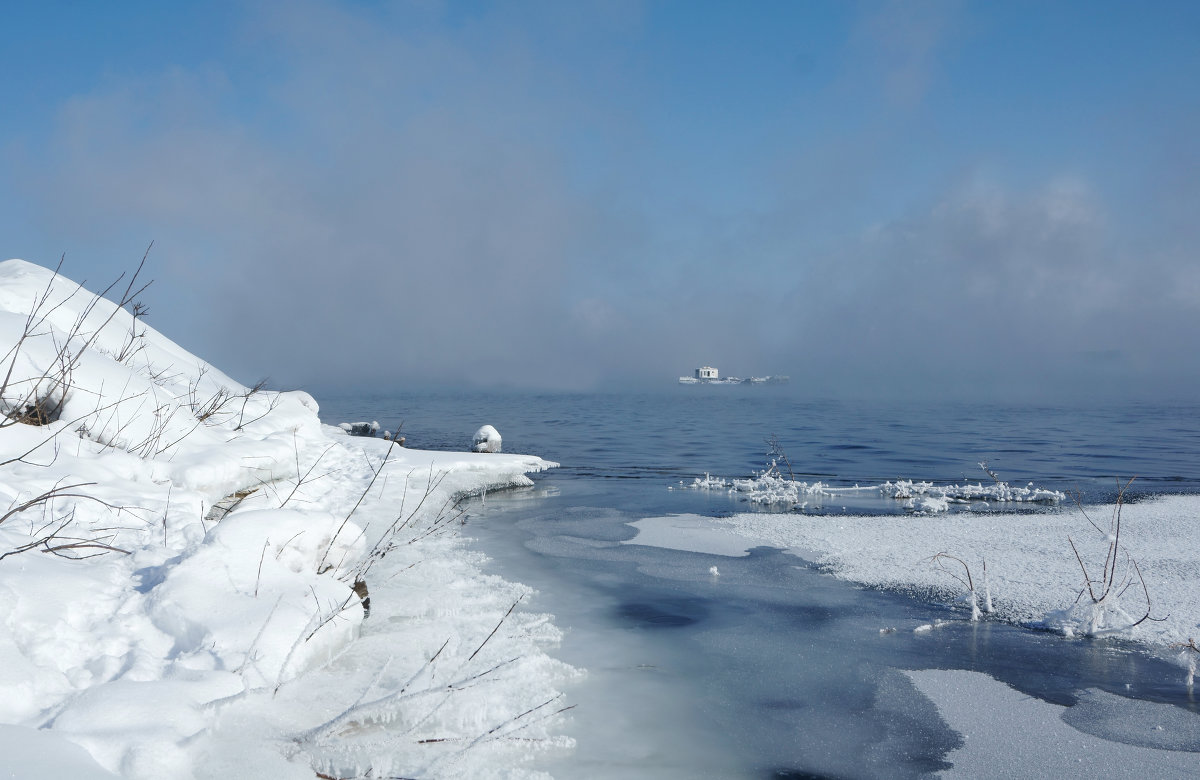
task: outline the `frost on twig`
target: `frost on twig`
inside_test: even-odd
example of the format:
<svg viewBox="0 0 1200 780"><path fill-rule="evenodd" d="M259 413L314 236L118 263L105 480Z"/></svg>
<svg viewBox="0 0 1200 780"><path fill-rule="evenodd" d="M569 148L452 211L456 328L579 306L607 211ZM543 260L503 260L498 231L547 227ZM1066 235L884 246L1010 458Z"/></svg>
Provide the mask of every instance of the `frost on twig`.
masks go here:
<svg viewBox="0 0 1200 780"><path fill-rule="evenodd" d="M940 570L959 582L966 589L971 608L971 621L978 621L981 615L975 583L970 569L967 563L960 558L945 552L939 552L928 560ZM988 613L993 612L990 590L990 586L988 582L986 560L983 564L985 591L985 608ZM949 560L961 566L963 574L959 574L956 567L946 565Z"/></svg>
<svg viewBox="0 0 1200 780"><path fill-rule="evenodd" d="M784 463L787 469L789 481L795 483L795 478L790 461L781 443L776 434L771 434L766 440L769 449L767 455L771 458L772 464L772 468L776 468L776 464L780 461Z"/></svg>
<svg viewBox="0 0 1200 780"><path fill-rule="evenodd" d="M1068 535L1068 544L1079 566L1083 582L1072 605L1049 616L1048 622L1068 635L1079 633L1090 638L1128 632L1147 620L1160 621L1166 618L1152 617L1152 602L1150 592L1139 564L1122 543L1122 512L1128 487L1133 482L1132 478L1123 484L1117 482L1117 495L1107 528L1103 528L1089 516L1078 492L1073 498L1083 517L1104 541L1104 556L1101 561L1097 552L1090 565L1073 538Z"/></svg>
<svg viewBox="0 0 1200 780"><path fill-rule="evenodd" d="M1189 637L1188 642L1171 645L1172 649L1181 649L1179 660L1186 669L1186 679L1185 683L1189 690L1193 688L1198 664L1200 660L1200 645L1197 645L1195 638Z"/></svg>

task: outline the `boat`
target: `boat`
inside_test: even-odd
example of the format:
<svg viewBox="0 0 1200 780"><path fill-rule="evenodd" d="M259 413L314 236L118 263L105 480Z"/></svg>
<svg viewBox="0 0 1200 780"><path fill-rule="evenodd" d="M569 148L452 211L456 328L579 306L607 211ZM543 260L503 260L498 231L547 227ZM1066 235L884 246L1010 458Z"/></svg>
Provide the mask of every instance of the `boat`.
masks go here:
<svg viewBox="0 0 1200 780"><path fill-rule="evenodd" d="M679 385L739 385L743 384L756 385L772 385L787 384L790 380L789 376L780 375L754 376L743 378L734 376L720 377L718 369L710 366L703 366L694 370L693 376L679 376Z"/></svg>

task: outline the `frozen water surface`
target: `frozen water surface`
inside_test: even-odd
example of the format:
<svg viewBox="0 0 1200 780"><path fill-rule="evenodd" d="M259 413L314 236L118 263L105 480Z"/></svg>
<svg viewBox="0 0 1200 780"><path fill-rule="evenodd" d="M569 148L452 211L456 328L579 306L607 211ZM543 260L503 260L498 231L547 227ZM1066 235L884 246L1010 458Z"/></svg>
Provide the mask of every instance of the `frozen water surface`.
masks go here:
<svg viewBox="0 0 1200 780"><path fill-rule="evenodd" d="M981 698L988 682L998 681L1025 695L1066 708L1061 722L1105 741L1186 752L1200 750L1193 704L1186 699L1179 668L1138 650L1109 642L1071 642L1057 635L993 622L969 623L965 612L834 580L795 556L762 546L737 557L633 545L635 514L588 505L630 501L628 484L615 491L592 487L577 495L569 480L543 479L541 501L489 499L486 512L472 521L471 531L503 576L519 579L541 591L532 606L552 612L567 635L558 656L590 674L571 691L577 751L546 767L560 777L755 777L866 776L913 777L953 768L947 756L966 746L953 721L903 672L910 669L958 669L979 672ZM1172 758L1167 765L1200 767L1200 755L1190 752ZM1149 720L1161 727L1148 734L1135 725ZM975 695L964 687L958 694L970 701Z"/></svg>
<svg viewBox="0 0 1200 780"><path fill-rule="evenodd" d="M1082 698L1097 706L1098 712L1085 704L1066 708L1029 697L982 674L966 671L933 670L908 673L920 690L938 703L942 715L964 734L964 745L949 755L954 764L948 775L967 777L1137 777L1194 778L1197 768L1196 753L1157 749L1168 743L1161 741L1152 748L1143 747L1135 734L1176 733L1193 729L1196 716L1174 707L1139 703L1090 690ZM1111 741L1074 728L1095 716L1123 724L1120 730L1135 741Z"/></svg>
<svg viewBox="0 0 1200 780"><path fill-rule="evenodd" d="M496 424L515 451L531 451L564 464L527 491L492 495L472 506L466 529L497 574L538 589L527 608L551 613L566 636L555 656L588 672L584 680L567 685L574 751L549 755L540 767L561 778L720 777L741 778L977 776L1056 773L1119 776L1139 768L1158 777L1200 774L1197 703L1183 683L1184 671L1163 654L1119 640L1077 640L993 620L970 623L965 608L942 605L927 593L866 588L828 575L802 557L715 529L704 521L755 509L725 492L671 489L709 472L737 479L764 465L762 438L775 431L795 442L791 458L796 471L843 488L898 479L960 481L984 458L1008 477L1054 490L1081 489L1090 500L1112 500L1114 475L1140 473L1135 502L1154 492L1196 493L1198 431L1188 410L1107 411L926 409L922 412L805 406L786 398L733 396L717 401L678 396L658 398L478 396L389 400L410 419L405 431L419 447L456 447L484 418ZM895 501L873 492L848 492L805 509L835 522L840 514L902 512ZM998 507L972 506L980 516L995 512Z"/></svg>

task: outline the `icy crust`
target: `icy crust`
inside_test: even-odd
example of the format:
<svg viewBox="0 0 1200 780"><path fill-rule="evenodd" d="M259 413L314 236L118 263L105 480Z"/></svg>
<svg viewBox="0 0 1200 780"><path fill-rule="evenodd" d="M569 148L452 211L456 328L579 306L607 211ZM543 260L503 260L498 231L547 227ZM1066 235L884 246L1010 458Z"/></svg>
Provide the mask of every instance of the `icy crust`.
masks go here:
<svg viewBox="0 0 1200 780"><path fill-rule="evenodd" d="M1123 505L1116 578L1118 597L1097 606L1085 591L1080 559L1094 581L1102 577L1111 537L1090 526L1078 509L1033 514L1016 513L862 516L785 514L741 514L711 522L744 538L747 547L761 544L796 550L840 578L871 586L933 595L941 600L961 600L968 609L963 565L969 568L981 607L988 592L997 617L1019 623L1042 625L1069 635L1118 635L1167 648L1200 637L1200 543L1200 496L1170 496ZM1085 508L1094 519L1113 515L1114 505ZM1151 618L1131 627L1146 611L1145 593L1149 595ZM945 552L959 561L932 558ZM1146 581L1143 590L1137 571ZM1080 552L1077 560L1071 541ZM1179 657L1186 665L1188 654Z"/></svg>
<svg viewBox="0 0 1200 780"><path fill-rule="evenodd" d="M6 748L6 766L24 777L234 778L331 776L514 777L535 774L521 767L537 751L564 749L557 683L576 672L544 654L560 637L547 616L526 612L529 589L484 574L460 536L467 496L530 483L526 474L556 465L530 456L411 451L321 425L311 396L243 387L134 318L55 274L21 261L0 262L0 337L3 342L0 448L0 744L40 745L48 754ZM35 399L52 399L56 420L41 425L13 422Z"/></svg>
<svg viewBox="0 0 1200 780"><path fill-rule="evenodd" d="M973 504L981 502L1059 504L1066 499L1065 493L1035 487L1032 482L1025 486L1013 486L1005 482L943 485L909 480L890 481L874 486L835 487L819 481L812 483L796 480L782 474L775 463L768 469L750 478L728 480L708 474L687 486L693 489L725 491L756 504L773 505L788 505L794 508L806 508L810 500L852 495L874 493L903 502L906 511L928 514L948 511L953 504Z"/></svg>

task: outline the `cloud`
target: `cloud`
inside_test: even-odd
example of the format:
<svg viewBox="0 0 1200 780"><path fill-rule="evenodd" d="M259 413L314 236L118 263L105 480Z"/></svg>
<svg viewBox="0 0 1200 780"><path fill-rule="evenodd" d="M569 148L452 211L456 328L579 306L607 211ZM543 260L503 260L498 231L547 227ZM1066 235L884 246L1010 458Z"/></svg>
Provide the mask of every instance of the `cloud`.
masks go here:
<svg viewBox="0 0 1200 780"><path fill-rule="evenodd" d="M559 348L557 331L564 314L563 281L579 201L566 180L554 129L563 109L531 67L518 40L482 52L434 35L415 45L394 28L375 27L364 17L314 3L307 14L288 13L264 19L281 74L267 89L239 90L237 73L166 73L73 99L60 112L52 170L28 177L36 192L78 234L145 232L158 240L155 259L167 267L156 293L185 282L179 306L204 309L224 324L197 339L199 351L227 356L235 373L264 369L301 383L341 376L360 381L409 379L549 382L555 377L540 353ZM253 123L224 107L248 99L264 100Z"/></svg>
<svg viewBox="0 0 1200 780"><path fill-rule="evenodd" d="M1180 362L1175 333L1199 334L1196 301L1179 301L1173 292L1190 277L1187 267L1128 254L1101 200L1083 180L1071 177L1054 177L1026 190L1007 189L985 178L970 178L906 217L875 225L811 264L805 282L792 289L792 299L804 301L790 310L796 350L805 349L828 375L827 386L866 390L915 394L977 394L981 397L1081 396L1145 392L1147 378L1156 377L1178 392L1197 375L1193 361Z"/></svg>
<svg viewBox="0 0 1200 780"><path fill-rule="evenodd" d="M1196 339L1200 281L1190 257L1196 182L1178 172L1195 153L1194 134L1184 133L1140 186L1144 210L1119 199L1093 168L1053 163L1026 166L1020 176L988 169L986 148L968 160L927 148L924 123L859 122L860 117L919 111L960 28L956 6L876 6L841 50L853 61L793 128L754 148L730 144L713 167L708 152L653 135L652 126L690 130L620 87L650 61L627 51L648 22L633 8L571 10L570 19L430 6L351 6L317 3L257 6L238 35L239 57L104 83L61 104L53 132L12 173L30 213L68 249L68 273L76 246L133 261L152 237L152 324L247 382L267 373L283 385L390 388L447 382L586 389L599 383L657 386L704 363L738 374L790 373L802 392L819 395L1070 393L1100 387L1135 393L1149 381L1164 391L1186 387L1198 372L1187 345Z"/></svg>

